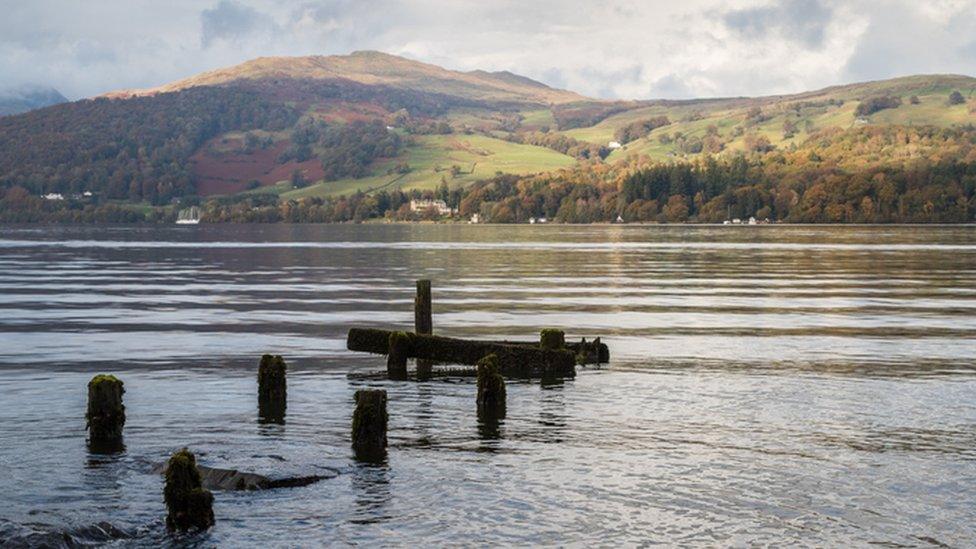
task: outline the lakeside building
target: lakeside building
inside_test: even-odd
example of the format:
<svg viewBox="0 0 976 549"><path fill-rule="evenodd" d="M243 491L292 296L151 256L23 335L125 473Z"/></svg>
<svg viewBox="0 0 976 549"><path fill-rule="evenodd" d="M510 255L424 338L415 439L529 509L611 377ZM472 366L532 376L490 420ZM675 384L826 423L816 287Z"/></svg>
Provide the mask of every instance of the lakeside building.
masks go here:
<svg viewBox="0 0 976 549"><path fill-rule="evenodd" d="M417 199L410 200L410 210L413 212L421 212L429 210L432 208L436 209L440 215L451 215L456 212L447 205L445 201L441 200Z"/></svg>

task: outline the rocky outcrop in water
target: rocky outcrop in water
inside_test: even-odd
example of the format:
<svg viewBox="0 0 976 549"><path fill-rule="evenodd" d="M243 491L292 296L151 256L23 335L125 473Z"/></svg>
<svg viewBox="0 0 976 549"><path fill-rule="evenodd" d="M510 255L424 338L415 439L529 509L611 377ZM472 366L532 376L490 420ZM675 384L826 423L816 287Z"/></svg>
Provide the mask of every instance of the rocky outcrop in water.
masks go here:
<svg viewBox="0 0 976 549"><path fill-rule="evenodd" d="M326 474L272 478L257 473L245 472L233 469L219 468L197 465L201 479L202 487L209 490L222 491L247 490L260 490L306 486L338 475L334 472ZM159 464L153 467L153 472L159 474L165 473L166 464Z"/></svg>

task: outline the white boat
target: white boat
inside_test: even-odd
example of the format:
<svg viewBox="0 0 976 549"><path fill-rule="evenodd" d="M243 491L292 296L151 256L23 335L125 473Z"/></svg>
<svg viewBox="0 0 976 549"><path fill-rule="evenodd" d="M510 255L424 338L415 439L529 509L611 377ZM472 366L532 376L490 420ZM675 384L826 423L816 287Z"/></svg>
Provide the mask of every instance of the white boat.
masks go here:
<svg viewBox="0 0 976 549"><path fill-rule="evenodd" d="M199 208L195 206L179 211L176 224L199 224Z"/></svg>

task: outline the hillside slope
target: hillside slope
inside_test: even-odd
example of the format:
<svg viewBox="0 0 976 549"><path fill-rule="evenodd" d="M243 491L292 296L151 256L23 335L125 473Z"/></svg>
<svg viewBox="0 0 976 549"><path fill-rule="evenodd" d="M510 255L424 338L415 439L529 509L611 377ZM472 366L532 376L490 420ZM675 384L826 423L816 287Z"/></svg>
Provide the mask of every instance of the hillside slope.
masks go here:
<svg viewBox="0 0 976 549"><path fill-rule="evenodd" d="M754 98L610 101L590 99L507 72L459 72L376 52L359 52L344 56L261 58L151 89L127 91L0 118L0 188L23 187L29 194L93 192L99 199L164 204L186 197L224 195L248 197L261 193L291 199L399 189L460 188L501 173L526 175L593 163L626 164L793 150L828 131L853 132L863 127L967 127L976 121L976 79L965 76L925 75L833 87L805 93ZM872 152L870 161L914 154L910 145L896 144L881 153Z"/></svg>
<svg viewBox="0 0 976 549"><path fill-rule="evenodd" d="M783 148L801 144L818 131L834 128L847 129L865 125L950 126L976 123L976 78L956 75L920 75L880 81L837 86L800 94L750 98L733 98L683 101L650 101L627 107L588 126L565 130L566 135L585 141L603 143L622 139L621 130L643 121L665 116L669 123L638 135L610 156L610 162L632 154L646 155L658 160L676 157L693 157L699 154L744 151L767 139L769 146ZM859 105L874 98L895 98L901 104L862 115L857 113ZM965 100L958 104L949 104L949 94L958 90Z"/></svg>
<svg viewBox="0 0 976 549"><path fill-rule="evenodd" d="M69 101L58 90L49 87L28 85L0 90L0 116L19 114L35 109L63 103Z"/></svg>
<svg viewBox="0 0 976 549"><path fill-rule="evenodd" d="M544 104L580 101L586 99L576 93L551 88L541 83L506 72L495 73L482 71L460 72L375 51L362 51L343 56L271 57L254 59L236 66L211 71L186 79L146 90L124 90L106 95L110 97L136 96L178 91L201 86L220 86L253 81L298 79L311 80L344 80L372 86L379 85L421 92L463 97L470 100Z"/></svg>

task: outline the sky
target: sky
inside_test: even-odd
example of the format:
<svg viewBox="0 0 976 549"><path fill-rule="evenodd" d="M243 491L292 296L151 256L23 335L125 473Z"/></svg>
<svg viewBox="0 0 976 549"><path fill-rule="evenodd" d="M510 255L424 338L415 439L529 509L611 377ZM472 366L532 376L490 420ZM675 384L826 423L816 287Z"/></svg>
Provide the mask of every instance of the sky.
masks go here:
<svg viewBox="0 0 976 549"><path fill-rule="evenodd" d="M593 97L635 99L763 95L806 91L831 85L923 73L976 74L976 0L688 0L676 1L604 0L295 0L0 0L0 89L30 84L53 86L73 100L125 88L151 87L261 56L339 54L360 50L378 50L459 70L507 70Z"/></svg>

